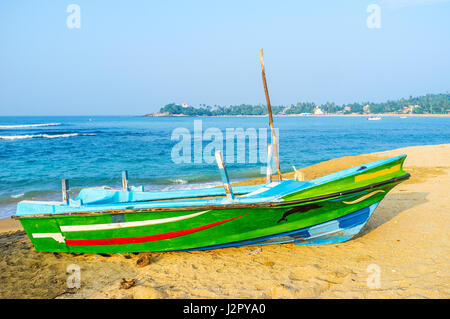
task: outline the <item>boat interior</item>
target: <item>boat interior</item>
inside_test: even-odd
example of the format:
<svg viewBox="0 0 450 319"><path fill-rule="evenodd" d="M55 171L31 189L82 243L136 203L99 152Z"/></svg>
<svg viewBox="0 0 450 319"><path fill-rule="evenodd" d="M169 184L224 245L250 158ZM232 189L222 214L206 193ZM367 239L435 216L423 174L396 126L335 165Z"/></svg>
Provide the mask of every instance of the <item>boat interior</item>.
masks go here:
<svg viewBox="0 0 450 319"><path fill-rule="evenodd" d="M18 203L16 216L24 215L65 213L89 211L100 211L126 209L162 208L175 207L194 207L239 204L245 204L275 202L283 202L284 196L315 186L326 183L368 170L380 165L397 160L405 155L385 159L351 168L307 181L286 180L254 185L230 187L234 198L230 198L223 187L151 192L144 190L143 186L135 187L131 186L126 189L113 189L104 187L96 188L83 188L76 198L67 200L67 202L44 201L22 201Z"/></svg>

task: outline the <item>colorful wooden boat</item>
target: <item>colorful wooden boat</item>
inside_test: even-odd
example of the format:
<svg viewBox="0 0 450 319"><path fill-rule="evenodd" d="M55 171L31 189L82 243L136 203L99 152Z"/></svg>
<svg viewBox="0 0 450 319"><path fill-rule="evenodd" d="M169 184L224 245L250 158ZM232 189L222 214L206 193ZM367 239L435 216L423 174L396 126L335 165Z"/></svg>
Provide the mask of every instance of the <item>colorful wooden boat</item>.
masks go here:
<svg viewBox="0 0 450 319"><path fill-rule="evenodd" d="M58 202L21 201L18 205L15 217L20 221L36 250L43 252L89 252L98 253L200 250L236 246L286 243L311 244L327 244L345 241L356 235L366 223L380 202L393 187L410 176L402 168L406 156L404 155L362 165L308 181L285 180L260 185L225 188L216 188L162 192L146 192L141 188L128 187L118 190L98 188L82 189L76 198Z"/></svg>
<svg viewBox="0 0 450 319"><path fill-rule="evenodd" d="M267 104L278 178L278 182L271 182L271 165L272 155L268 156L267 183L263 185L245 186L231 188L221 153L216 151L216 157L224 187L204 189L163 192L144 192L143 187L138 188L128 187L128 177L124 171L122 190L83 188L75 199L68 199L66 183L63 179L63 202L51 202L22 201L18 205L15 217L20 221L36 250L44 252L90 252L97 253L120 252L138 252L211 249L235 246L272 244L293 242L303 244L326 244L346 241L359 232L386 194L396 185L410 176L402 169L405 155L362 165L308 181L282 180L277 148L277 137L275 133L261 50L260 55L263 82ZM272 144L267 153L272 154Z"/></svg>

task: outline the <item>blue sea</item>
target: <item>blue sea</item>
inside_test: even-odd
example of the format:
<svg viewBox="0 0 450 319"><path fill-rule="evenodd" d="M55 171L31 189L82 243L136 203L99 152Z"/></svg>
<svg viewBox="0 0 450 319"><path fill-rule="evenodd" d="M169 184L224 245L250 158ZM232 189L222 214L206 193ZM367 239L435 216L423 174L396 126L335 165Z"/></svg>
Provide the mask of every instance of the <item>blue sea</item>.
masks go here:
<svg viewBox="0 0 450 319"><path fill-rule="evenodd" d="M201 120L204 133L210 128L221 131L225 137L227 128L259 129L268 127L268 117L187 117L96 116L92 117L0 117L0 219L14 215L16 203L22 200L60 200L61 179L69 179L72 197L83 187L106 186L121 187L121 171L128 170L130 185L144 185L145 190L167 190L220 185L220 179L216 164L203 161L194 163L194 120ZM450 118L428 117L384 117L378 121L368 121L366 117L275 117L274 122L279 131L279 152L282 171L290 171L293 165L300 168L333 158L388 150L407 146L450 143ZM259 157L256 163L251 163L248 155L244 163L226 162L230 179L234 181L263 176L265 163ZM192 161L188 163L174 163L173 150L180 141L171 138L176 129L192 132ZM209 142L204 140L200 143L202 151ZM249 150L237 149L238 154Z"/></svg>

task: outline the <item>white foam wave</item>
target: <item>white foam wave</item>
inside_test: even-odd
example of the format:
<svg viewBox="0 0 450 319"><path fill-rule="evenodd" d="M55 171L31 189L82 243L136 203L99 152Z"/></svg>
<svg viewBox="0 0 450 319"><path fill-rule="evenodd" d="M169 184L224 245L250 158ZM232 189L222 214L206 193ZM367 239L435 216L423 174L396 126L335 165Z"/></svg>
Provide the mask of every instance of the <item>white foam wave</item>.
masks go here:
<svg viewBox="0 0 450 319"><path fill-rule="evenodd" d="M20 135L4 136L0 136L0 140L19 140L35 138L50 138L48 139L55 138L65 138L70 137L77 136L80 134L76 133L70 133L66 134L53 134L55 135L48 134L44 134L24 135Z"/></svg>
<svg viewBox="0 0 450 319"><path fill-rule="evenodd" d="M15 194L11 195L11 198L19 198L25 195L23 194L25 193L21 193L19 194Z"/></svg>
<svg viewBox="0 0 450 319"><path fill-rule="evenodd" d="M41 124L31 124L13 125L0 125L0 129L9 129L26 128L40 127L51 126L58 126L62 124L60 123L45 123Z"/></svg>
<svg viewBox="0 0 450 319"><path fill-rule="evenodd" d="M174 184L187 184L188 182L186 180L182 179L173 179L170 181Z"/></svg>

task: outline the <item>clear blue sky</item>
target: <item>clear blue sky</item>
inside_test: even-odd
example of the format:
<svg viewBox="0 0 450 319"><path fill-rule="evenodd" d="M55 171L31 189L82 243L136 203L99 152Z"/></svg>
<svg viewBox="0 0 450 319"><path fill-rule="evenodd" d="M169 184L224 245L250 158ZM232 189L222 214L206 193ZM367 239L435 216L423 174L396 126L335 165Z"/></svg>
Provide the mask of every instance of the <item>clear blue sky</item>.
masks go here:
<svg viewBox="0 0 450 319"><path fill-rule="evenodd" d="M220 105L265 103L259 64L259 49L263 48L271 100L273 105L290 104L302 101L348 103L356 101L380 101L430 93L442 93L450 90L450 0L428 0L266 1L210 1L116 1L84 0L32 1L2 0L0 4L0 115L51 115L142 114L157 111L162 106L173 101L179 103ZM381 29L368 29L366 7L373 2L381 6ZM69 29L66 24L68 4L79 4L81 11L81 29Z"/></svg>

